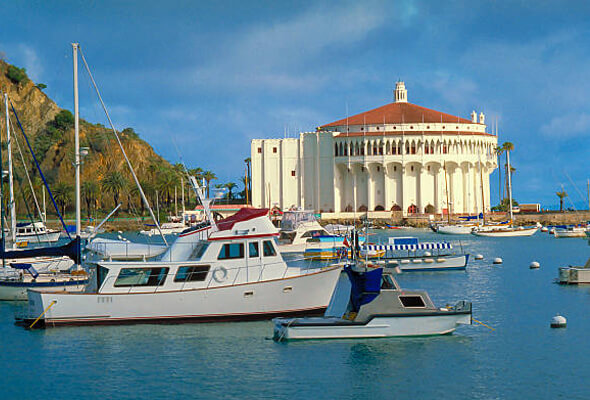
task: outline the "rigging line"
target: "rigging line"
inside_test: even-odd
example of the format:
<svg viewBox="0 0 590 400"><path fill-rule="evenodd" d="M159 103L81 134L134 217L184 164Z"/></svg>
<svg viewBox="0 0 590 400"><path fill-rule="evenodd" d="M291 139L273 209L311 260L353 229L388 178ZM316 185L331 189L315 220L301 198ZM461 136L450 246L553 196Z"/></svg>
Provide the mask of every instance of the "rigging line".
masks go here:
<svg viewBox="0 0 590 400"><path fill-rule="evenodd" d="M563 172L570 182L580 197L583 201L587 201L585 197L580 191L571 178L564 169L564 171ZM569 196L568 197L569 199ZM570 200L571 202L571 199Z"/></svg>
<svg viewBox="0 0 590 400"><path fill-rule="evenodd" d="M48 192L54 206L57 214L68 237L71 241L72 238L68 231L64 220L60 212L53 195L46 180L31 146L27 136L26 135L15 109L11 101L10 102L11 107L15 116L19 127L25 139L34 161L38 171Z"/></svg>
<svg viewBox="0 0 590 400"><path fill-rule="evenodd" d="M155 216L151 207L139 182L132 165L122 145L121 141L103 101L96 83L90 70L82 51L81 47L79 47L80 55L91 80L97 95L108 120L114 134L125 159L141 195L142 199L145 203L156 226L167 248L169 245L161 229L160 225Z"/></svg>
<svg viewBox="0 0 590 400"><path fill-rule="evenodd" d="M43 218L41 210L30 178L22 150L21 149L20 144L18 138L16 134L14 134L13 137L15 140L20 157L23 165L23 169L28 182L37 211L40 218L43 222ZM14 128L13 131L14 133Z"/></svg>
<svg viewBox="0 0 590 400"><path fill-rule="evenodd" d="M27 215L33 226L33 229L37 243L41 243L40 235L37 229L35 228L33 215L31 213L29 208L28 203L23 190L19 190ZM14 170L15 179L19 180L19 175ZM16 243L16 239L14 244L15 245Z"/></svg>

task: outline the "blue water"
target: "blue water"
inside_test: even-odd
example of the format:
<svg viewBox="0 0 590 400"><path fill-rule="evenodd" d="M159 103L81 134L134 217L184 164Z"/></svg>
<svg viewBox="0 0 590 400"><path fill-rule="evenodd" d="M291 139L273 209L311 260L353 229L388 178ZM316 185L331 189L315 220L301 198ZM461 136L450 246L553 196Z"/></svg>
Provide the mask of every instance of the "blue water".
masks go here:
<svg viewBox="0 0 590 400"><path fill-rule="evenodd" d="M14 313L20 311L21 306L0 302L0 391L2 399L46 399L69 398L100 399L240 398L305 399L365 398L428 399L589 399L590 391L587 383L590 354L590 286L561 286L553 283L559 265L582 264L590 254L590 247L583 239L556 239L540 233L530 238L498 239L467 237L461 241L471 254L481 253L486 257L483 262L471 260L465 272L405 273L398 276L401 287L427 289L436 304L442 305L464 299L473 301L475 318L493 327L495 332L479 325L460 327L455 334L441 337L275 343L271 339L271 322L208 324L115 326L107 327L64 328L30 331L13 325ZM558 312L568 318L566 329L549 329L550 318ZM535 260L541 263L540 270L529 270L528 265ZM495 267L490 261L499 255L505 263ZM422 232L418 234L422 239L444 237Z"/></svg>

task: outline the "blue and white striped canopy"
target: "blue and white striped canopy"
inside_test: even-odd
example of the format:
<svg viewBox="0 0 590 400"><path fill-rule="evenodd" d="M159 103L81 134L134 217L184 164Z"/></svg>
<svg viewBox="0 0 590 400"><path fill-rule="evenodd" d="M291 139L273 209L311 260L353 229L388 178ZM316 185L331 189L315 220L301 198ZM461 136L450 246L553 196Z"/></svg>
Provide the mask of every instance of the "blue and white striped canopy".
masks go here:
<svg viewBox="0 0 590 400"><path fill-rule="evenodd" d="M422 242L424 243L412 244L384 245L366 245L362 246L362 250L375 250L398 251L404 250L407 251L425 250L446 249L452 249L452 245L447 242Z"/></svg>

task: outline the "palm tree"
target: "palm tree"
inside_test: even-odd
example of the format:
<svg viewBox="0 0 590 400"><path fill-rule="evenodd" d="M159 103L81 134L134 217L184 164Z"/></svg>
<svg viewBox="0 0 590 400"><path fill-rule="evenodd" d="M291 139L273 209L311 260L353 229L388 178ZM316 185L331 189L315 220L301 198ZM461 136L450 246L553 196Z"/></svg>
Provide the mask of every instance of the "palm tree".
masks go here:
<svg viewBox="0 0 590 400"><path fill-rule="evenodd" d="M502 146L496 146L495 151L498 160L497 161L498 169L499 185L498 187L499 203L501 203L503 199L502 192L502 176L500 164L500 160L502 153L503 155L504 150Z"/></svg>
<svg viewBox="0 0 590 400"><path fill-rule="evenodd" d="M120 192L126 185L127 181L121 172L117 171L111 171L107 172L100 182L102 190L106 192L109 192L113 195L114 205L115 206L119 204L119 196Z"/></svg>
<svg viewBox="0 0 590 400"><path fill-rule="evenodd" d="M66 207L71 203L73 187L71 185L63 182L60 182L54 187L53 194L55 200L58 204L62 210L62 215L65 216Z"/></svg>
<svg viewBox="0 0 590 400"><path fill-rule="evenodd" d="M560 212L563 212L563 206L564 198L568 196L568 195L562 188L562 191L560 192L556 192L556 194L559 198L560 202Z"/></svg>
<svg viewBox="0 0 590 400"><path fill-rule="evenodd" d="M209 188L210 186L210 182L217 179L216 175L211 171L205 171L202 176L205 180L206 182L206 186L207 190L206 191L207 198L209 198L209 194L210 192Z"/></svg>
<svg viewBox="0 0 590 400"><path fill-rule="evenodd" d="M251 199L251 176L250 172L251 162L251 157L247 157L244 161L246 164L247 169L245 187L245 193L247 194L246 198L247 197L250 203Z"/></svg>
<svg viewBox="0 0 590 400"><path fill-rule="evenodd" d="M237 185L233 182L229 182L224 185L223 186L228 189L227 198L229 204L229 200L233 199L233 192L232 194L233 189L237 187Z"/></svg>
<svg viewBox="0 0 590 400"><path fill-rule="evenodd" d="M87 208L87 213L88 219L91 219L92 204L96 204L96 200L99 194L99 186L97 182L91 180L87 180L82 184L81 189L82 195L86 204Z"/></svg>
<svg viewBox="0 0 590 400"><path fill-rule="evenodd" d="M508 193L508 165L507 167L508 163L509 152L510 152L514 150L514 144L510 142L504 142L502 145L503 152L506 154L505 175L506 189L506 196ZM511 174L510 177L512 176Z"/></svg>

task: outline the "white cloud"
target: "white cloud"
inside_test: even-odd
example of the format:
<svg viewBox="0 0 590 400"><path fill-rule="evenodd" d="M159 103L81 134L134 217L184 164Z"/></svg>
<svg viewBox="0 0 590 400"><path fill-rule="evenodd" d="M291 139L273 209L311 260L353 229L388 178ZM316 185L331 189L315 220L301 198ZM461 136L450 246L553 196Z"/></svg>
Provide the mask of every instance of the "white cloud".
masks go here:
<svg viewBox="0 0 590 400"><path fill-rule="evenodd" d="M571 138L583 136L590 136L590 114L582 112L580 113L571 113L566 115L555 117L548 123L544 125L540 128L541 133L546 137L555 139L556 138Z"/></svg>
<svg viewBox="0 0 590 400"><path fill-rule="evenodd" d="M241 32L236 32L229 38L221 42L215 51L210 63L197 67L192 78L197 85L212 86L219 88L250 88L299 91L317 90L333 81L343 67L341 65L345 60L330 57L334 50L338 50L360 43L372 32L388 22L395 22L386 16L381 3L363 3L328 8L322 7L310 9L287 20L276 21L264 26L257 26ZM410 18L413 13L409 12L397 18Z"/></svg>

